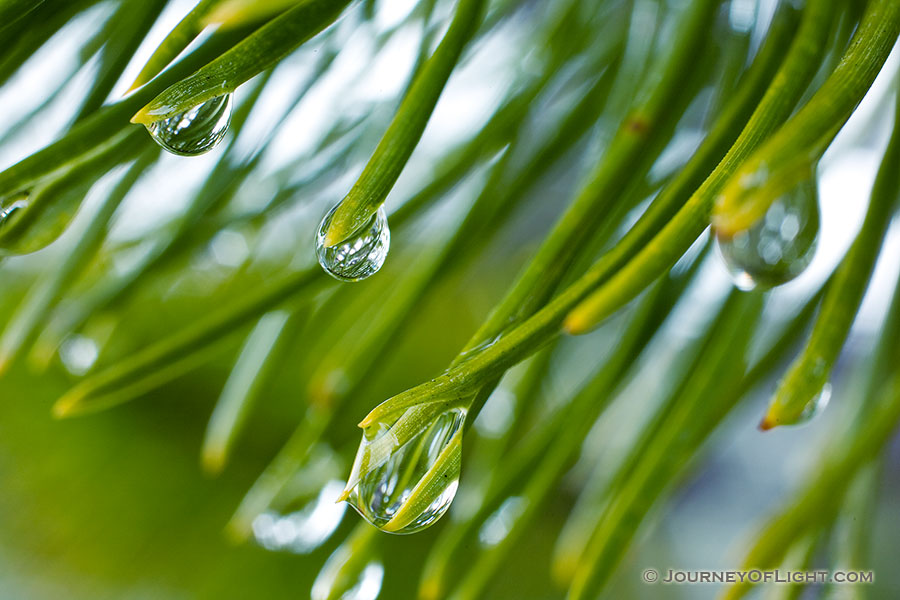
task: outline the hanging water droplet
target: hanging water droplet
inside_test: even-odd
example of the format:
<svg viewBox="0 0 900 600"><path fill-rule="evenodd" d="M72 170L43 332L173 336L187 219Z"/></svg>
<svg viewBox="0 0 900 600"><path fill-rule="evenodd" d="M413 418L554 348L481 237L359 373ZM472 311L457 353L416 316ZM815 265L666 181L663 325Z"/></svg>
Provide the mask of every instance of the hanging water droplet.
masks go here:
<svg viewBox="0 0 900 600"><path fill-rule="evenodd" d="M818 198L815 177L811 177L776 199L762 218L753 226L730 237L717 236L717 245L721 256L737 287L743 290L766 289L786 283L800 274L810 263L815 253L819 228L819 215Z"/></svg>
<svg viewBox="0 0 900 600"><path fill-rule="evenodd" d="M232 114L233 94L230 93L216 97L175 116L148 124L146 128L155 141L166 150L174 154L184 156L197 156L210 151L222 140L227 132Z"/></svg>
<svg viewBox="0 0 900 600"><path fill-rule="evenodd" d="M394 448L388 459L365 474L350 492L348 501L367 521L386 532L402 534L414 533L430 526L446 513L457 491L460 473L462 432L466 414L463 409L452 409L435 418L430 426L401 446ZM368 460L368 446L382 445L385 439L390 440L394 433L386 425L370 436L364 436L357 459Z"/></svg>
<svg viewBox="0 0 900 600"><path fill-rule="evenodd" d="M316 252L319 263L329 274L338 280L352 282L363 280L373 275L380 270L386 259L390 245L390 232L385 211L381 206L368 222L351 236L335 246L326 247L325 242L326 233L337 208L335 205L325 216L319 226L316 238Z"/></svg>
<svg viewBox="0 0 900 600"><path fill-rule="evenodd" d="M798 420L794 423L795 425L808 423L824 412L829 403L831 395L831 385L827 382L818 394L812 400L807 403Z"/></svg>

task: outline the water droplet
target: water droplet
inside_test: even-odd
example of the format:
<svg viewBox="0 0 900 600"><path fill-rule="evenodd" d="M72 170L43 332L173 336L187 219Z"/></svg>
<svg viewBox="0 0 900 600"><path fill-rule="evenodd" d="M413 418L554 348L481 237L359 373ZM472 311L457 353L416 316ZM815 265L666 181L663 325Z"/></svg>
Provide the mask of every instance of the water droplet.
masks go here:
<svg viewBox="0 0 900 600"><path fill-rule="evenodd" d="M380 207L370 220L349 238L332 247L325 247L325 236L337 207L335 205L323 219L319 226L316 239L316 252L319 263L330 275L339 280L351 282L363 280L373 275L380 270L386 259L390 245L390 232L384 208Z"/></svg>
<svg viewBox="0 0 900 600"><path fill-rule="evenodd" d="M468 361L477 356L482 352L492 346L500 339L501 335L499 335L484 340L472 347L461 351L455 363L457 365ZM510 318L510 324L514 321Z"/></svg>
<svg viewBox="0 0 900 600"><path fill-rule="evenodd" d="M174 154L184 156L196 156L211 151L224 137L231 121L233 102L233 93L216 97L175 116L148 124L146 128L155 141L166 150Z"/></svg>
<svg viewBox="0 0 900 600"><path fill-rule="evenodd" d="M0 205L0 226L1 228L16 211L26 208L28 204L27 199L27 195L18 195L16 199L6 204Z"/></svg>
<svg viewBox="0 0 900 600"><path fill-rule="evenodd" d="M308 554L325 542L339 526L347 505L334 503L334 498L343 488L343 483L338 480L331 480L324 485L316 498L297 511L285 515L271 510L262 513L253 520L252 527L254 537L258 544L269 550L290 552L298 554Z"/></svg>
<svg viewBox="0 0 900 600"><path fill-rule="evenodd" d="M379 562L374 561L367 564L359 574L359 578L352 587L339 596L335 596L332 592L337 574L334 569L329 569L329 564L327 563L315 580L311 592L311 600L327 600L331 598L338 598L342 600L376 600L381 590L384 573L383 565Z"/></svg>
<svg viewBox="0 0 900 600"><path fill-rule="evenodd" d="M826 383L817 396L812 399L806 406L802 412L799 418L794 424L803 424L808 423L814 419L826 409L829 403L831 395L831 385Z"/></svg>
<svg viewBox="0 0 900 600"><path fill-rule="evenodd" d="M429 427L401 446L394 449L387 460L364 475L350 493L348 501L365 519L383 531L401 534L415 533L432 525L445 514L456 494L460 473L462 432L466 414L463 409L453 409L438 416ZM367 446L383 443L385 436L394 436L388 427L383 427L372 436L364 436L358 456L366 456Z"/></svg>
<svg viewBox="0 0 900 600"><path fill-rule="evenodd" d="M766 289L786 283L800 274L810 263L815 253L819 228L818 196L814 175L773 202L764 216L755 225L728 238L717 236L717 245L721 256L737 287L743 290L759 288Z"/></svg>
<svg viewBox="0 0 900 600"><path fill-rule="evenodd" d="M367 527L363 529L357 529L331 554L315 579L310 594L311 600L375 600L381 591L384 569L380 562L372 559L371 541L374 530Z"/></svg>

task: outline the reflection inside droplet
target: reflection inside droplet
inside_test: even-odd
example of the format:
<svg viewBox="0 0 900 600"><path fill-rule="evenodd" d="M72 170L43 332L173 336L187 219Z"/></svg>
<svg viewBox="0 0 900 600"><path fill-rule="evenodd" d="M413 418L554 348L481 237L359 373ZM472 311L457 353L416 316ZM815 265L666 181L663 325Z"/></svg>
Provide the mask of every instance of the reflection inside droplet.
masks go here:
<svg viewBox="0 0 900 600"><path fill-rule="evenodd" d="M156 142L167 151L182 156L197 156L210 151L222 140L227 132L232 114L233 94L229 93L209 100L182 113L169 118L147 124L146 128Z"/></svg>
<svg viewBox="0 0 900 600"><path fill-rule="evenodd" d="M316 238L316 252L319 263L330 275L339 280L351 282L363 280L378 272L386 260L390 245L390 232L384 208L380 207L370 220L350 237L333 247L326 247L325 242L326 235L337 206L334 206L320 223Z"/></svg>
<svg viewBox="0 0 900 600"><path fill-rule="evenodd" d="M741 289L770 288L788 282L800 274L810 263L815 253L819 229L818 194L813 176L773 202L764 216L750 228L739 232L730 237L717 236L717 245L721 256L736 286Z"/></svg>
<svg viewBox="0 0 900 600"><path fill-rule="evenodd" d="M367 473L351 491L348 502L370 523L387 532L404 534L417 532L430 526L446 513L456 494L460 473L462 432L466 412L461 409L453 409L442 414L432 422L430 426L402 446L394 448L387 460ZM357 457L366 457L367 446L381 444L386 436L394 435L388 428L369 438L364 437Z"/></svg>
<svg viewBox="0 0 900 600"><path fill-rule="evenodd" d="M300 510L283 515L273 511L267 511L259 515L253 520L252 529L255 540L264 548L275 551L284 551L300 554L310 553L317 548L331 536L340 523L346 509L344 503L335 503L333 498L343 490L343 481L331 480L323 486L317 498L310 502Z"/></svg>

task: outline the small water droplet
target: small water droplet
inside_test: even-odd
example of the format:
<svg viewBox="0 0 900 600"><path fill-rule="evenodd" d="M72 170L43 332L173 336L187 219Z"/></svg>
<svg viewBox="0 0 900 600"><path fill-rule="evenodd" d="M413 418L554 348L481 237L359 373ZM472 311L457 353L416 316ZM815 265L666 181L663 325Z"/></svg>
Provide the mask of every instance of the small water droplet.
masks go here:
<svg viewBox="0 0 900 600"><path fill-rule="evenodd" d="M147 124L146 128L155 141L166 150L174 154L184 156L197 156L210 151L222 140L227 132L232 114L233 94L229 93L214 98L194 107L189 110L166 119Z"/></svg>
<svg viewBox="0 0 900 600"><path fill-rule="evenodd" d="M818 395L809 402L804 409L799 418L794 424L803 424L808 423L824 412L829 403L831 395L831 385L827 382L821 390Z"/></svg>
<svg viewBox="0 0 900 600"><path fill-rule="evenodd" d="M284 551L300 554L308 554L325 542L333 533L340 523L346 508L345 504L336 504L333 499L343 489L343 483L338 480L331 480L323 486L317 497L299 510L285 514L270 510L262 513L253 520L252 527L255 540L264 548L275 551Z"/></svg>
<svg viewBox="0 0 900 600"><path fill-rule="evenodd" d="M717 244L720 254L736 286L744 291L759 288L766 289L780 285L797 277L810 263L815 253L819 228L819 216L818 197L814 175L774 201L765 216L749 229L739 232L728 238L717 236Z"/></svg>
<svg viewBox="0 0 900 600"><path fill-rule="evenodd" d="M423 530L436 522L446 513L456 494L460 473L462 431L466 413L461 409L453 409L442 414L432 422L430 426L402 446L394 450L386 462L364 475L349 495L348 502L368 521L380 529L391 533L406 534ZM382 436L394 434L386 427L373 436L364 436L359 454L364 453L366 445L376 443Z"/></svg>
<svg viewBox="0 0 900 600"><path fill-rule="evenodd" d="M384 208L380 207L370 220L349 238L332 247L325 247L325 236L337 207L336 205L328 212L319 225L316 240L316 252L319 263L332 277L342 281L353 282L363 280L377 273L385 262L390 246L390 232Z"/></svg>
<svg viewBox="0 0 900 600"><path fill-rule="evenodd" d="M311 600L327 600L331 598L338 598L342 600L376 600L381 590L384 573L383 565L377 561L371 561L356 573L353 573L352 562L355 558L350 551L349 545L345 543L338 547L328 559L314 581L310 594ZM348 576L348 567L355 577L352 581Z"/></svg>
<svg viewBox="0 0 900 600"><path fill-rule="evenodd" d="M12 201L7 204L0 205L0 226L1 228L16 211L26 208L28 204L27 195L19 195Z"/></svg>
<svg viewBox="0 0 900 600"><path fill-rule="evenodd" d="M501 335L499 335L484 340L472 347L461 351L454 364L455 365L461 364L470 360L495 344L500 339ZM451 370L449 367L447 371Z"/></svg>

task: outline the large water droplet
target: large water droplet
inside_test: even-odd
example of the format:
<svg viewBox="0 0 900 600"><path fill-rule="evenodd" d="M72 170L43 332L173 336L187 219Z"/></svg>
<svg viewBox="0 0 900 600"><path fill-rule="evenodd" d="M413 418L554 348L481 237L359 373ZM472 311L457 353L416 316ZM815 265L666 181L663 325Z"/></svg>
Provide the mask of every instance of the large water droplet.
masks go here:
<svg viewBox="0 0 900 600"><path fill-rule="evenodd" d="M729 238L718 236L717 243L720 254L737 287L744 290L759 288L766 289L786 283L800 274L810 263L815 253L819 228L819 217L818 196L814 175L773 202L764 216L750 228L735 234Z"/></svg>
<svg viewBox="0 0 900 600"><path fill-rule="evenodd" d="M384 531L401 534L415 533L430 526L446 513L456 494L460 474L462 433L466 412L461 409L452 409L438 416L429 427L392 452L387 461L365 474L349 494L348 501L366 520ZM385 427L370 437L364 436L358 456L364 456L367 445L380 443L383 436L394 436L390 428Z"/></svg>
<svg viewBox="0 0 900 600"><path fill-rule="evenodd" d="M227 132L232 114L233 94L229 93L207 101L175 116L148 124L146 128L156 142L167 151L182 156L197 156L210 151L222 140Z"/></svg>
<svg viewBox="0 0 900 600"><path fill-rule="evenodd" d="M334 214L337 209L337 204L325 216L320 223L316 238L316 252L318 261L325 271L338 280L352 282L363 280L377 273L385 262L390 246L390 232L384 208L380 207L368 222L350 237L335 246L325 247L325 237Z"/></svg>

